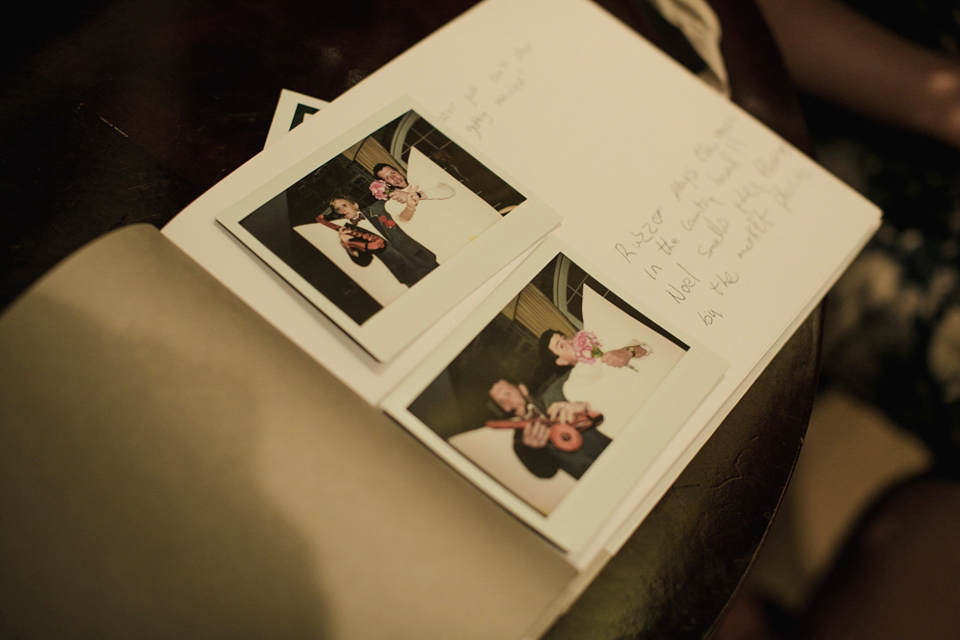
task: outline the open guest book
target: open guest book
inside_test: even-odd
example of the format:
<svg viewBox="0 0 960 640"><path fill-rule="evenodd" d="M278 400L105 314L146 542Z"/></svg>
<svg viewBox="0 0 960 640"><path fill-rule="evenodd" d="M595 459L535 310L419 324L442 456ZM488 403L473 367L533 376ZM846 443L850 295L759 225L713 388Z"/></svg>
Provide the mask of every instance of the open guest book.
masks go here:
<svg viewBox="0 0 960 640"><path fill-rule="evenodd" d="M39 565L55 566L58 530L49 512L66 508L89 534L74 556L102 574L102 590L61 584L63 598L89 610L105 592L165 604L157 617L200 616L223 589L240 619L255 618L267 635L321 635L335 637L537 637L563 612L627 538L878 227L880 211L597 6L585 0L555 0L547 12L534 0L486 0L319 110L304 96L287 96L266 149L190 205L160 232L143 226L121 229L77 253L15 303L0 321L4 470L52 499L18 506L46 552Z"/></svg>

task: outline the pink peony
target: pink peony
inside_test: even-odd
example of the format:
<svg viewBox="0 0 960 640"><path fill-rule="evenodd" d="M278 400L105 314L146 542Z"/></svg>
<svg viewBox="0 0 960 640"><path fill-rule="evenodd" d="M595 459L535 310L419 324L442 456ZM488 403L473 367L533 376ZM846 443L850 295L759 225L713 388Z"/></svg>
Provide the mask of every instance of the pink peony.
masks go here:
<svg viewBox="0 0 960 640"><path fill-rule="evenodd" d="M591 364L598 358L603 355L600 342L594 333L582 330L573 335L571 342L578 360L580 362Z"/></svg>
<svg viewBox="0 0 960 640"><path fill-rule="evenodd" d="M576 356L579 362L589 364L593 364L604 355L600 341L593 332L581 330L575 334L571 341ZM650 353L650 348L644 344L635 346L643 349L644 353L640 358L644 357ZM636 371L638 370L628 361L623 367ZM614 367L608 363L603 363Z"/></svg>
<svg viewBox="0 0 960 640"><path fill-rule="evenodd" d="M370 192L379 200L386 200L388 199L391 188L384 180L375 180L370 185Z"/></svg>

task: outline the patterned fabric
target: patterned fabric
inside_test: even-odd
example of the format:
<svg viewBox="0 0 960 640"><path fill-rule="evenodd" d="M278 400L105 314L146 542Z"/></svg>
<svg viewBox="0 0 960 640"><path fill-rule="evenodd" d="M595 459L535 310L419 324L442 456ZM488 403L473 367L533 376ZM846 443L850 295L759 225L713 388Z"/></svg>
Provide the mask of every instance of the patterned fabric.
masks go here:
<svg viewBox="0 0 960 640"><path fill-rule="evenodd" d="M886 223L828 297L825 321L822 385L841 385L884 411L892 420L923 438L946 473L960 476L960 153L953 148L867 122L834 108L809 100L806 112L818 160L882 208ZM958 51L960 25L956 3L911 0L895 3L851 2L851 6L913 40L948 53Z"/></svg>
<svg viewBox="0 0 960 640"><path fill-rule="evenodd" d="M960 448L960 272L957 268L956 240L938 241L927 238L915 230L900 230L887 223L843 277L828 297L825 321L822 384L836 384L848 389L887 413L892 420L922 437L946 471L957 472Z"/></svg>

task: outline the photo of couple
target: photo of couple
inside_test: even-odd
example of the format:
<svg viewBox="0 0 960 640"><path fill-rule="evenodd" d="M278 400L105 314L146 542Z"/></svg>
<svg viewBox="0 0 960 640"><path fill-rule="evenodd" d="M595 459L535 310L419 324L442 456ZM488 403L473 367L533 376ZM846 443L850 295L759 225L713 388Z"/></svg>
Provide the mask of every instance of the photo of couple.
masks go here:
<svg viewBox="0 0 960 640"><path fill-rule="evenodd" d="M329 200L329 210L318 215L314 223L295 226L294 230L335 261L340 268L385 306L449 259L515 207L514 202L496 209L464 186L446 170L415 146L409 148L405 170L395 158L373 165L367 193L337 193ZM352 266L333 246L336 239ZM415 175L416 185L407 179Z"/></svg>
<svg viewBox="0 0 960 640"><path fill-rule="evenodd" d="M409 405L409 412L497 482L543 515L548 515L615 441L624 428L655 429L662 425L632 425L631 420L689 350L688 345L622 301L564 254L559 252Z"/></svg>
<svg viewBox="0 0 960 640"><path fill-rule="evenodd" d="M412 109L354 142L238 223L359 325L417 285L526 200L519 192Z"/></svg>
<svg viewBox="0 0 960 640"><path fill-rule="evenodd" d="M519 185L498 168L430 121L404 96L335 136L316 126L335 106L321 110L288 135L295 139L306 127L314 138L320 134L331 136L312 153L315 161L292 167L282 175L284 187L251 196L249 208L239 207L216 216L218 222L280 278L281 288L290 287L380 363L390 360L460 302L557 225L560 217L541 201L521 192Z"/></svg>

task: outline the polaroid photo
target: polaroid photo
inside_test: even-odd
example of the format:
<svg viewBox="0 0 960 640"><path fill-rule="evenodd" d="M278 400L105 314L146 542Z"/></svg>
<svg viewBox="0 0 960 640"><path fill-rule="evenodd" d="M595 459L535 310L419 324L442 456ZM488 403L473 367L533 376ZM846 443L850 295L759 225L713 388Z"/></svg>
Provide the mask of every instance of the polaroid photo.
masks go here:
<svg viewBox="0 0 960 640"><path fill-rule="evenodd" d="M537 248L455 334L451 336L405 381L380 406L456 469L546 537L572 555L584 549L726 370L726 361L609 288L597 273L559 241L550 238Z"/></svg>
<svg viewBox="0 0 960 640"><path fill-rule="evenodd" d="M291 294L303 296L379 362L391 359L453 307L555 227L561 219L514 180L443 127L423 110L404 97L359 123L314 154L309 162L278 176L267 195L261 190L217 216L217 221L292 288Z"/></svg>
<svg viewBox="0 0 960 640"><path fill-rule="evenodd" d="M268 147L315 114L328 104L326 101L287 89L282 89L280 97L272 119L264 147Z"/></svg>

